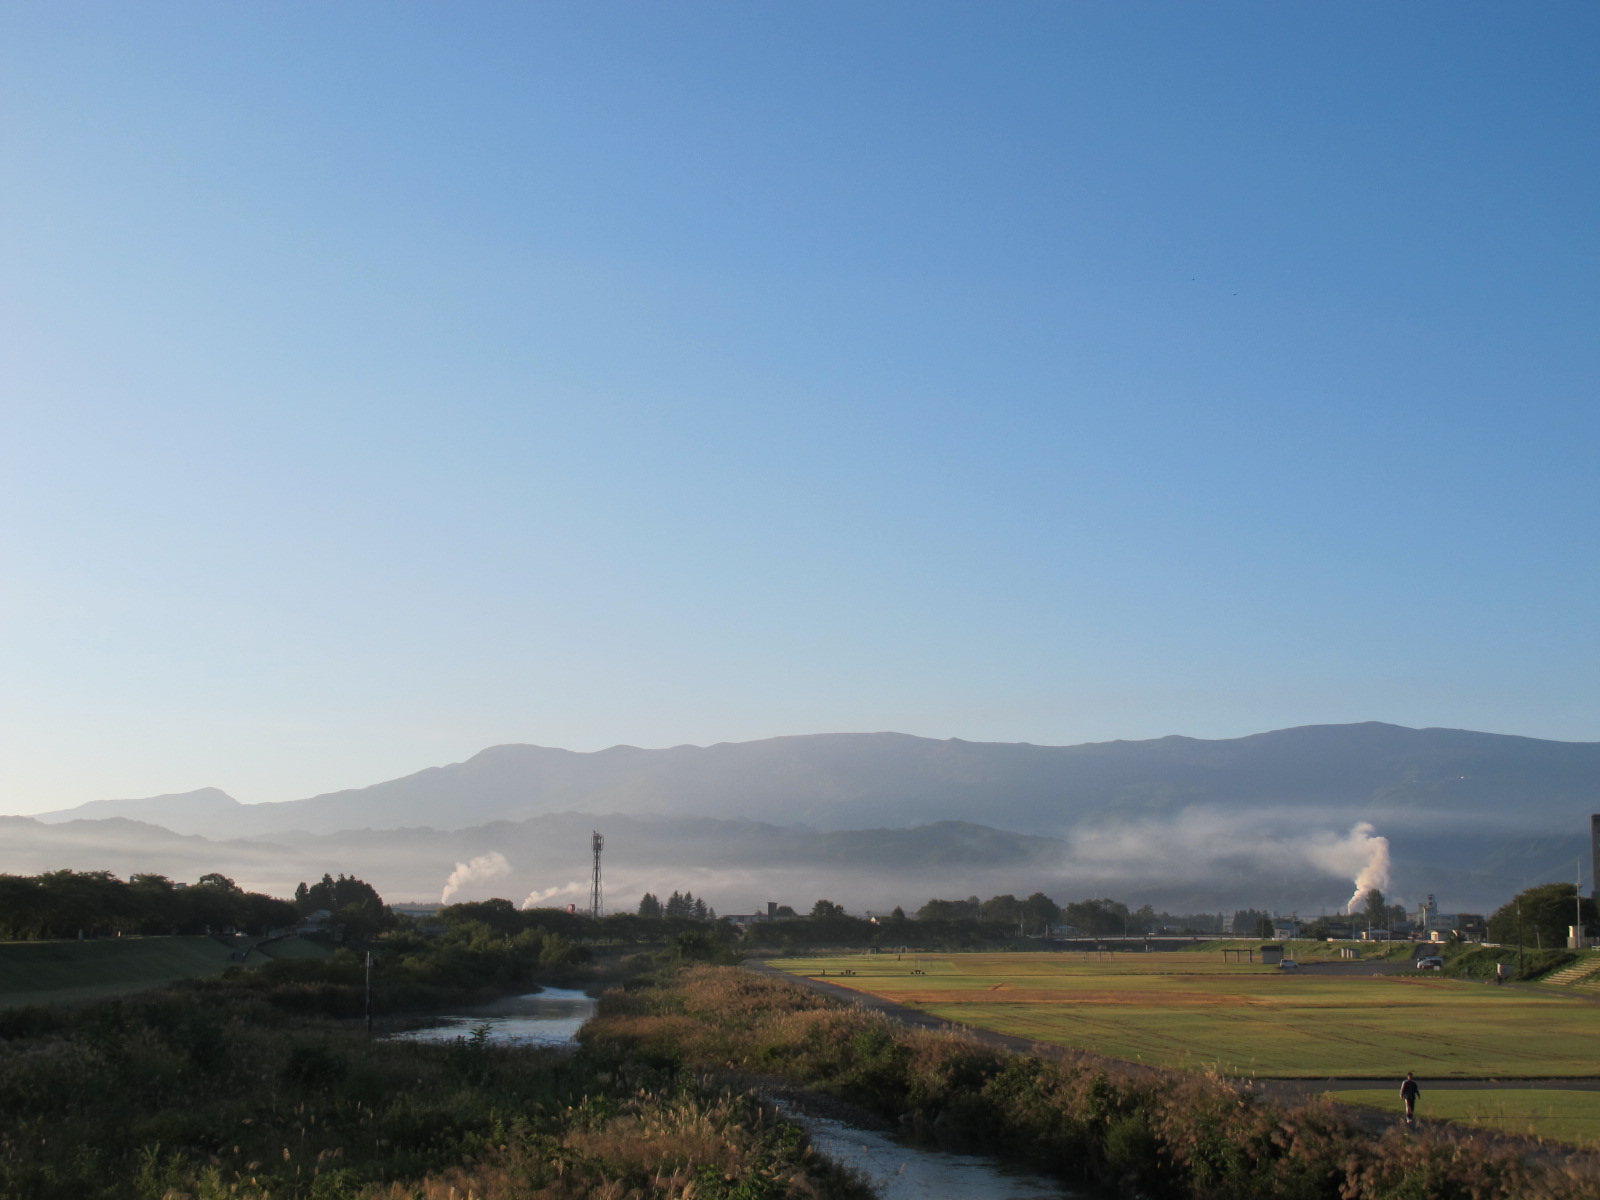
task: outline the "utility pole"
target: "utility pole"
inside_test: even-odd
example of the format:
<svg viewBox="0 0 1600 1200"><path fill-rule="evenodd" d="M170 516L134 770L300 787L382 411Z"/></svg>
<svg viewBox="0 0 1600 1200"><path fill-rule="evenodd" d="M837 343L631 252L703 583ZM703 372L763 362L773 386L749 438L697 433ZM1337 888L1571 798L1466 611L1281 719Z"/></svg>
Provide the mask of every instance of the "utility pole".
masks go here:
<svg viewBox="0 0 1600 1200"><path fill-rule="evenodd" d="M590 917L597 921L602 914L601 856L604 843L604 837L596 831L592 831L591 843L593 858L592 878L590 904Z"/></svg>
<svg viewBox="0 0 1600 1200"><path fill-rule="evenodd" d="M1518 974L1521 975L1523 963L1523 951L1522 906L1520 896L1517 903L1517 924L1518 946Z"/></svg>
<svg viewBox="0 0 1600 1200"><path fill-rule="evenodd" d="M373 959L372 952L368 950L365 956L365 1021L366 1031L370 1039L372 1031L372 971Z"/></svg>
<svg viewBox="0 0 1600 1200"><path fill-rule="evenodd" d="M1574 928L1576 945L1572 948L1583 949L1584 935L1581 901L1581 856L1577 861L1577 872L1575 888L1575 924Z"/></svg>

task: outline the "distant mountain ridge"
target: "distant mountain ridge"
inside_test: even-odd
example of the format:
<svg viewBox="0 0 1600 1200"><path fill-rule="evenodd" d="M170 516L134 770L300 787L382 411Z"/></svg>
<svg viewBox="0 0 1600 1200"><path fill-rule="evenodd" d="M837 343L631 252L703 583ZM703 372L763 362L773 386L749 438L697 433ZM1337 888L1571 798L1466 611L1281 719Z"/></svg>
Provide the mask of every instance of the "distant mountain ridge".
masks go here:
<svg viewBox="0 0 1600 1200"><path fill-rule="evenodd" d="M634 907L643 891L687 888L725 907L730 895L753 907L771 899L809 905L822 891L888 907L937 879L966 895L996 878L1046 879L1065 849L1059 841L958 822L941 822L913 828L821 832L743 820L559 813L459 830L404 828L287 835L279 841L256 839L211 840L116 816L48 823L27 817L0 817L0 872L34 874L61 868L161 873L186 882L219 870L247 887L287 896L298 882L332 872L357 874L394 901L435 900L457 864L498 856L461 899L497 894L519 900L539 891L546 902L587 901L590 832L598 823L607 833L606 875L612 907Z"/></svg>
<svg viewBox="0 0 1600 1200"><path fill-rule="evenodd" d="M242 806L217 789L132 801L100 801L39 817L45 821L121 815L211 837L262 836L297 830L314 834L423 825L454 829L566 811L739 818L828 829L898 827L978 817L988 826L1053 837L1087 823L1169 817L1191 806L1285 807L1409 821L1438 818L1502 820L1510 807L1524 823L1555 826L1600 807L1600 743L1568 743L1470 731L1364 724L1300 727L1221 741L1174 737L1060 747L926 739L898 733L824 734L654 750L623 746L587 753L516 744L491 747L467 760L365 787L284 802Z"/></svg>
<svg viewBox="0 0 1600 1200"><path fill-rule="evenodd" d="M57 822L82 819L122 818L134 821L145 821L173 829L203 834L209 829L227 827L246 806L218 788L206 787L191 792L170 794L136 799L112 799L91 801L66 810L34 814L35 820Z"/></svg>
<svg viewBox="0 0 1600 1200"><path fill-rule="evenodd" d="M1386 839L1393 864L1391 894L1410 902L1435 892L1447 911L1478 911L1535 882L1571 879L1576 857L1588 858L1588 813L1600 810L1600 745L1370 723L1303 727L1216 742L1180 737L1060 747L925 739L902 734L825 734L655 750L621 746L589 754L519 744L491 747L467 760L366 787L280 803L243 805L216 789L136 800L101 801L37 818L0 818L0 872L72 868L234 873L270 890L330 871L358 872L400 899L435 897L456 869L483 859L463 896L496 894L562 903L586 899L588 830L607 833L607 878L632 905L643 890L689 886L721 907L826 897L857 905L919 904L930 896L1041 890L1063 899L1109 894L1190 911L1250 906L1314 912L1342 906L1376 835Z"/></svg>

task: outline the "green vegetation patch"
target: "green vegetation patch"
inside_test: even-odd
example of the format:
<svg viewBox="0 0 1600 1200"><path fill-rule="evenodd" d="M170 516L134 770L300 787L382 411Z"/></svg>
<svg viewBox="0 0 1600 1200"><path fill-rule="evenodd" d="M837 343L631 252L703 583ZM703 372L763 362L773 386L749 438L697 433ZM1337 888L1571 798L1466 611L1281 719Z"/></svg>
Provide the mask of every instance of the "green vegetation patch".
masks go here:
<svg viewBox="0 0 1600 1200"><path fill-rule="evenodd" d="M1574 1077L1600 1075L1600 1005L1555 989L1502 988L1423 973L1371 976L1292 974L1259 965L1224 963L1219 952L1165 952L1106 956L969 954L837 957L786 961L778 965L793 973L828 979L962 1024L1165 1067L1273 1077L1394 1077L1408 1068L1439 1077L1525 1076Z"/></svg>
<svg viewBox="0 0 1600 1200"><path fill-rule="evenodd" d="M1430 1089L1425 1086L1416 1111L1421 1118L1447 1121L1523 1136L1543 1138L1591 1149L1600 1148L1600 1092L1553 1089ZM1331 1091L1326 1094L1335 1101L1399 1114L1402 1110L1396 1088Z"/></svg>
<svg viewBox="0 0 1600 1200"><path fill-rule="evenodd" d="M286 1014L266 999L207 980L71 1009L15 1008L0 1012L0 1197L4 1200L177 1200L398 1200L403 1197L557 1200L622 1197L638 1200L869 1200L866 1187L807 1150L804 1133L765 1104L636 1062L616 1062L540 1048L491 1045L484 1031L448 1044L367 1038L359 1024Z"/></svg>
<svg viewBox="0 0 1600 1200"><path fill-rule="evenodd" d="M210 936L108 938L82 941L0 942L0 1008L23 1004L64 1003L122 995L185 978L218 974L229 965L233 948Z"/></svg>

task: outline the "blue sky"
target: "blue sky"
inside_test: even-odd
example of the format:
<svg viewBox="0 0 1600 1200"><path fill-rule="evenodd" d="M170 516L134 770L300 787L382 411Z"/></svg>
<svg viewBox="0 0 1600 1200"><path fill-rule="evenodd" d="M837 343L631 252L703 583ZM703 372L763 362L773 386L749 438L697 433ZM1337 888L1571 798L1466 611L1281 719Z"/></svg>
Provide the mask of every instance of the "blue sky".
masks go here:
<svg viewBox="0 0 1600 1200"><path fill-rule="evenodd" d="M1589 4L489 3L66 4L13 0L0 9L0 621L0 812L215 785L253 802L358 786L518 740L585 750L856 729L1058 744L1174 733L1221 738L1298 724L1376 719L1591 741L1599 735L1596 528L1598 9Z"/></svg>

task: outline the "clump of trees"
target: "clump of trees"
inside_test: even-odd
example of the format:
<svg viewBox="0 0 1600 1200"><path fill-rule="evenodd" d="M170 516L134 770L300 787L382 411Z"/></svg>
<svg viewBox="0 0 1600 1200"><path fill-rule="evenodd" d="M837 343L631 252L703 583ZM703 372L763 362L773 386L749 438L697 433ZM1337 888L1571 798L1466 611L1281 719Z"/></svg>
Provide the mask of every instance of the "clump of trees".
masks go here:
<svg viewBox="0 0 1600 1200"><path fill-rule="evenodd" d="M1169 914L1157 913L1148 904L1133 912L1122 902L1107 898L1091 898L1060 905L1042 893L1036 892L1022 900L1010 894L995 896L981 903L975 895L963 900L931 899L916 912L915 919L921 923L964 922L1006 927L1026 937L1048 933L1054 926L1065 924L1088 936L1134 936L1153 932L1174 920ZM1184 917L1178 924L1189 925L1193 919ZM1209 913L1204 920L1211 924Z"/></svg>
<svg viewBox="0 0 1600 1200"><path fill-rule="evenodd" d="M675 890L664 904L652 893L644 893L638 908L638 917L655 920L666 918L704 921L717 919L715 909L707 905L703 898L697 898L690 891L679 892Z"/></svg>
<svg viewBox="0 0 1600 1200"><path fill-rule="evenodd" d="M331 924L353 937L370 937L397 924L395 916L372 885L353 876L339 875L336 879L325 873L321 880L314 884L300 883L295 890L294 907L302 917L318 911L328 911L331 915Z"/></svg>
<svg viewBox="0 0 1600 1200"><path fill-rule="evenodd" d="M1594 900L1579 897L1577 887L1571 883L1551 883L1524 890L1490 916L1488 923L1489 940L1504 945L1521 945L1546 949L1560 948L1566 946L1569 926L1580 923L1586 931L1593 931L1598 920Z"/></svg>
<svg viewBox="0 0 1600 1200"><path fill-rule="evenodd" d="M244 890L231 879L219 873L204 874L191 886L154 873L138 873L125 881L109 871L56 871L33 876L0 875L0 939L34 940L127 935L209 934L232 930L265 936L272 930L294 926L298 917L295 907L284 900Z"/></svg>

